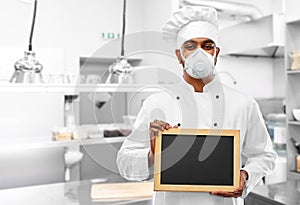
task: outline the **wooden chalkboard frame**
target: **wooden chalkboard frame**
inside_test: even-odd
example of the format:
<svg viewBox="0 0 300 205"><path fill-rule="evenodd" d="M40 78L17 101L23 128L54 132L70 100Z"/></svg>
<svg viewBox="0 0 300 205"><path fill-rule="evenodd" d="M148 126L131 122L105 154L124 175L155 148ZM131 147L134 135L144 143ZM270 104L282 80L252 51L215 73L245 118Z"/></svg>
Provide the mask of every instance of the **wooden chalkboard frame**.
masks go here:
<svg viewBox="0 0 300 205"><path fill-rule="evenodd" d="M192 129L185 129L173 128L159 133L155 140L155 150L154 173L154 191L175 191L198 192L202 192L223 191L232 191L239 187L240 173L240 130L226 130ZM180 135L207 135L208 137L221 136L233 136L233 159L233 186L223 185L204 185L198 184L200 185L170 184L161 184L161 161L162 139L162 135L168 135L173 135L175 134Z"/></svg>

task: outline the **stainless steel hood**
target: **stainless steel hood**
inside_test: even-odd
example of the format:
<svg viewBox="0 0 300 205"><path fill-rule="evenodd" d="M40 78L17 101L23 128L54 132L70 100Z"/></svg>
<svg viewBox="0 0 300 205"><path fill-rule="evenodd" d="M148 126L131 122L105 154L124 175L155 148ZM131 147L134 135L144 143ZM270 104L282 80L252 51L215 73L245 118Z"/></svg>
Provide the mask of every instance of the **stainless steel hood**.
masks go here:
<svg viewBox="0 0 300 205"><path fill-rule="evenodd" d="M231 16L240 16L247 17L251 20L256 19L262 17L262 13L258 8L251 4L238 2L233 2L221 0L181 0L179 1L180 7L189 5L192 6L206 6L215 8L218 12L218 13L222 13L227 14Z"/></svg>
<svg viewBox="0 0 300 205"><path fill-rule="evenodd" d="M277 13L247 22L242 23L222 29L219 33L219 45L221 49L220 55L247 56L260 57L284 57L284 18L283 14L275 14Z"/></svg>

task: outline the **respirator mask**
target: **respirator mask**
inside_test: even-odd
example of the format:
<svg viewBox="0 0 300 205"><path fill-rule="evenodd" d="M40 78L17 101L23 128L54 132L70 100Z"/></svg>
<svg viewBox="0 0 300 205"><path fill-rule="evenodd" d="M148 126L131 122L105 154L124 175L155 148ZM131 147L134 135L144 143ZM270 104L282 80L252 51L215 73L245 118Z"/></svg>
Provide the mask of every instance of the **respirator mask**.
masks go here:
<svg viewBox="0 0 300 205"><path fill-rule="evenodd" d="M198 48L186 58L184 58L182 51L182 49L180 50L182 58L185 62L184 69L191 77L198 79L202 79L208 76L214 70L215 64L214 60L216 56L216 48L214 48L214 54L213 56L208 53L204 50L200 48Z"/></svg>

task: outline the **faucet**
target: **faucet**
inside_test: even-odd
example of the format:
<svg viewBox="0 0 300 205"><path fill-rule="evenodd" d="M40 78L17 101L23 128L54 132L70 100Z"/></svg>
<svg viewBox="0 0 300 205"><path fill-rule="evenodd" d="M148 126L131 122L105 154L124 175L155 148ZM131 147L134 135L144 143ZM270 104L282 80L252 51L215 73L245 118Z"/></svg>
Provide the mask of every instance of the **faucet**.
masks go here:
<svg viewBox="0 0 300 205"><path fill-rule="evenodd" d="M233 83L234 86L235 84L236 86L237 82L233 75L227 71L220 71L219 70L218 75L224 74L230 77Z"/></svg>
<svg viewBox="0 0 300 205"><path fill-rule="evenodd" d="M65 160L65 164L66 168L65 175L65 181L70 181L70 168L76 164L80 162L83 156L83 155L84 154L79 151L68 151L70 150L66 151L65 156L64 154Z"/></svg>

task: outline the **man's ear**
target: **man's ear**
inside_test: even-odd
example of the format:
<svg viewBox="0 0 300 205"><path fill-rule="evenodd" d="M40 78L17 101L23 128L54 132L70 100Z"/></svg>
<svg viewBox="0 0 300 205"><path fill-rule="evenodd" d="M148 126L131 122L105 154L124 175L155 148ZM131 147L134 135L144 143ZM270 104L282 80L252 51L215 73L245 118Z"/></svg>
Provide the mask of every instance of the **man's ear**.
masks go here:
<svg viewBox="0 0 300 205"><path fill-rule="evenodd" d="M177 57L179 64L183 64L183 62L180 51L178 48L176 51L175 49L175 53Z"/></svg>
<svg viewBox="0 0 300 205"><path fill-rule="evenodd" d="M216 51L215 64L216 66L218 56L220 51L220 48L218 47L216 47Z"/></svg>
<svg viewBox="0 0 300 205"><path fill-rule="evenodd" d="M218 47L216 47L216 57L218 57L220 50L220 48Z"/></svg>

